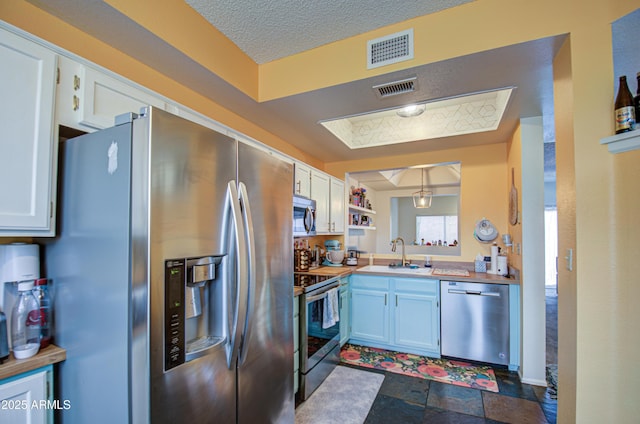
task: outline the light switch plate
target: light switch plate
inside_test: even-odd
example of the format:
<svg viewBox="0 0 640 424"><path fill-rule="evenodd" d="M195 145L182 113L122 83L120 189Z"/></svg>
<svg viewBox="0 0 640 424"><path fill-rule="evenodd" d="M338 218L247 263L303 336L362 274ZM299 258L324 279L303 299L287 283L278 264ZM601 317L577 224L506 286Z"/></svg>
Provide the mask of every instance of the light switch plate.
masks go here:
<svg viewBox="0 0 640 424"><path fill-rule="evenodd" d="M567 262L566 266L568 271L573 271L573 249L567 249L567 256L565 256L565 258Z"/></svg>

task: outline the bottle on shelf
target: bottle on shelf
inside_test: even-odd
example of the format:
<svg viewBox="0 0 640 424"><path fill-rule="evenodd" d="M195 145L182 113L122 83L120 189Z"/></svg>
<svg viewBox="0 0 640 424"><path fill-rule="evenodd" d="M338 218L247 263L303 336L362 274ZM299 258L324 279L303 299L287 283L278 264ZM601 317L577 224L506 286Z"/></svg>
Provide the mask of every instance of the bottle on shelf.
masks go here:
<svg viewBox="0 0 640 424"><path fill-rule="evenodd" d="M18 298L13 308L11 318L11 335L13 352L16 359L24 359L35 355L39 349L41 332L40 323L40 311L38 303L33 293L34 281L31 280L27 281L21 281L18 285L18 289L19 293Z"/></svg>
<svg viewBox="0 0 640 424"><path fill-rule="evenodd" d="M41 335L40 344L40 348L43 348L47 346L51 343L52 335L52 330L51 326L52 320L51 301L48 286L48 281L45 277L40 279L36 280L33 292L35 297L38 302L40 314Z"/></svg>
<svg viewBox="0 0 640 424"><path fill-rule="evenodd" d="M639 125L637 120L640 120L640 72L638 72L636 76L637 78L637 92L635 97L634 98L635 113L636 121L636 127Z"/></svg>
<svg viewBox="0 0 640 424"><path fill-rule="evenodd" d="M634 99L628 87L626 76L621 76L619 79L619 87L615 102L615 132L617 134L633 130L635 127L636 118L635 113Z"/></svg>

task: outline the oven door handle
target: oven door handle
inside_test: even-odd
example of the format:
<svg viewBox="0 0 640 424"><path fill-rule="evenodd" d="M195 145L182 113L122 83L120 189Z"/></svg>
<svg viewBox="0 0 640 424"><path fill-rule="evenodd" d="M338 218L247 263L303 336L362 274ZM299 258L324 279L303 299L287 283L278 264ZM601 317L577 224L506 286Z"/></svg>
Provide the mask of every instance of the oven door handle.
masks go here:
<svg viewBox="0 0 640 424"><path fill-rule="evenodd" d="M326 289L325 291L318 295L306 297L306 302L308 303L323 299L327 297L328 296L328 292L332 289L339 287L339 285L335 285Z"/></svg>

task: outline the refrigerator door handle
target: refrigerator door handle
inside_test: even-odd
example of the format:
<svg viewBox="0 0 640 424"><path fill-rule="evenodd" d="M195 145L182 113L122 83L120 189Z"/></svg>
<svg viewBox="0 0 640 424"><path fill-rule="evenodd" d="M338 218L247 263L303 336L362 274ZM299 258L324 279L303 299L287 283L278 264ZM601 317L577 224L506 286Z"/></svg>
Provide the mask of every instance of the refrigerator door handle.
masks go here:
<svg viewBox="0 0 640 424"><path fill-rule="evenodd" d="M230 335L230 343L227 344L227 362L229 368L235 367L241 344L242 332L246 324L247 290L248 269L247 262L243 260L243 256L247 250L246 243L245 227L241 224L242 216L238 193L235 181L229 181L227 189L227 210L231 209L231 213L233 220L233 230L236 241L237 257L236 268L237 266L237 274L235 304L232 309Z"/></svg>
<svg viewBox="0 0 640 424"><path fill-rule="evenodd" d="M246 255L238 259L247 261L248 267L248 280L245 325L243 329L242 344L240 347L239 362L240 367L244 363L246 356L253 326L253 319L255 307L255 301L256 273L255 260L256 256L255 251L255 241L251 211L247 189L244 183L239 182L239 198L241 206L246 240Z"/></svg>

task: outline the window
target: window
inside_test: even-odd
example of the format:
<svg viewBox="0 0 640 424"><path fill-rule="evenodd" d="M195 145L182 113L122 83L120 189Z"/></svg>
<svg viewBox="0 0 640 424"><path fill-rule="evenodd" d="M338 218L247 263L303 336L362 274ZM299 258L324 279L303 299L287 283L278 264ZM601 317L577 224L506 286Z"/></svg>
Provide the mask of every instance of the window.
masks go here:
<svg viewBox="0 0 640 424"><path fill-rule="evenodd" d="M451 245L453 242L458 240L458 217L455 215L436 215L432 216L416 216L416 241L418 244L435 243L441 241L443 245Z"/></svg>

